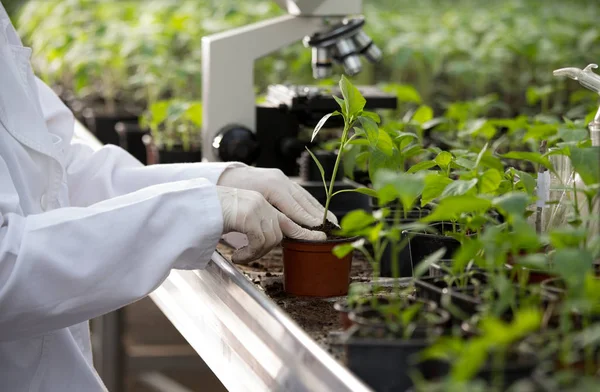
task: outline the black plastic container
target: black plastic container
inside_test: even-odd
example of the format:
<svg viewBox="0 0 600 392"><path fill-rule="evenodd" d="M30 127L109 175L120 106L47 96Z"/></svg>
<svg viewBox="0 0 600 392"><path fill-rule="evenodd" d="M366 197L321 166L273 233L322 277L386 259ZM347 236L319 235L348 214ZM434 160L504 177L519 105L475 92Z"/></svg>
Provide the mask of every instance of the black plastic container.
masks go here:
<svg viewBox="0 0 600 392"><path fill-rule="evenodd" d="M318 167L308 152L304 150L299 159L300 178L305 182L322 182L322 179L320 171ZM311 151L319 161L324 171L327 183L332 177L336 161L338 154L331 151L317 150L315 151ZM335 181L338 182L343 180L344 174L342 164L340 163L336 176Z"/></svg>
<svg viewBox="0 0 600 392"><path fill-rule="evenodd" d="M90 108L86 108L82 113L87 127L101 143L108 144L119 145L120 140L116 130L116 126L118 122L138 124L138 116L128 112L113 114L105 114L100 111Z"/></svg>
<svg viewBox="0 0 600 392"><path fill-rule="evenodd" d="M144 144L146 148L147 160L147 164L159 164L182 163L193 163L202 161L202 152L200 147L193 148L189 150L185 150L180 146L175 146L169 150L158 147L153 141L151 135L144 135L142 138Z"/></svg>
<svg viewBox="0 0 600 392"><path fill-rule="evenodd" d="M353 333L346 343L346 350L347 366L355 375L376 392L402 392L411 388L413 384L410 374L411 369L415 370L428 380L435 380L447 374L449 368L446 363L439 361L427 361L416 364L413 363L413 358L431 343L426 339L409 339L411 340L362 338Z"/></svg>
<svg viewBox="0 0 600 392"><path fill-rule="evenodd" d="M415 284L417 291L417 297L435 302L442 307L447 304L452 304L468 314L475 314L478 308L482 303L480 298L468 294L475 291L474 285L468 285L464 288L459 290L451 287L441 278L437 276L431 276L425 277L415 280ZM475 273L471 276L484 284L487 282L487 277L483 274L479 273Z"/></svg>
<svg viewBox="0 0 600 392"><path fill-rule="evenodd" d="M147 163L147 156L146 147L143 142L143 136L149 134L149 131L141 129L138 124L120 122L116 124L115 128L119 137L119 145L141 162L145 164Z"/></svg>
<svg viewBox="0 0 600 392"><path fill-rule="evenodd" d="M326 201L326 195L320 171L309 153L305 150L299 159L300 175L299 184L311 194L321 205L325 205ZM358 209L362 209L370 213L370 197L366 195L353 192L345 192L332 197L329 209L336 217L340 221L348 212ZM333 152L322 150L316 150L313 153L322 165L328 185L332 176L337 154ZM344 178L343 168L340 163L336 177L333 190L334 192L347 189L354 189L362 186L353 181Z"/></svg>
<svg viewBox="0 0 600 392"><path fill-rule="evenodd" d="M425 232L416 232L406 231L402 233L400 243L406 240L406 245L398 252L399 277L409 277L413 275L413 269L428 256L442 248L446 248L445 254L441 257L444 259L450 259L455 251L460 247L460 242L454 238L440 234L429 233ZM384 251L381 260L381 276L386 277L393 277L392 260L392 248L389 244ZM435 223L430 226L440 232L446 229L451 228L451 224L445 223ZM409 218L408 220L403 220L402 223L410 223L418 220Z"/></svg>

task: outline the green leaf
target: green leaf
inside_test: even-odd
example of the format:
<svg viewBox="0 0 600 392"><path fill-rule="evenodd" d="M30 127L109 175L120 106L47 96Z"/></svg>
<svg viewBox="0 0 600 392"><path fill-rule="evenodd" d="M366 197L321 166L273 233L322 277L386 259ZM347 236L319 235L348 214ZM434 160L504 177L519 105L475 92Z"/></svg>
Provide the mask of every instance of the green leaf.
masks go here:
<svg viewBox="0 0 600 392"><path fill-rule="evenodd" d="M336 112L329 113L322 117L322 118L317 124L314 129L312 134L311 141L312 142L330 117L335 116L340 114L340 113L336 111Z"/></svg>
<svg viewBox="0 0 600 392"><path fill-rule="evenodd" d="M340 226L343 231L349 233L368 227L376 221L374 217L363 210L354 210L345 215L342 219Z"/></svg>
<svg viewBox="0 0 600 392"><path fill-rule="evenodd" d="M480 188L481 193L492 193L496 191L499 187L502 180L502 174L498 170L494 169L489 169L483 173L481 177Z"/></svg>
<svg viewBox="0 0 600 392"><path fill-rule="evenodd" d="M421 198L421 207L426 205L440 196L444 190L452 181L452 180L445 176L435 173L425 176L425 183Z"/></svg>
<svg viewBox="0 0 600 392"><path fill-rule="evenodd" d="M345 102L346 115L350 118L356 117L361 112L362 112L366 104L366 100L365 99L360 92L350 81L345 75L342 75L339 85L342 94Z"/></svg>
<svg viewBox="0 0 600 392"><path fill-rule="evenodd" d="M444 255L446 251L446 248L442 248L429 255L418 264L414 270L413 274L413 278L418 278L425 274L429 269L431 265L439 261Z"/></svg>
<svg viewBox="0 0 600 392"><path fill-rule="evenodd" d="M354 247L350 244L341 244L343 245L338 245L333 248L333 253L336 257L340 259L344 257L350 253L354 250Z"/></svg>
<svg viewBox="0 0 600 392"><path fill-rule="evenodd" d="M529 254L516 258L515 263L516 265L531 269L534 269L542 271L549 271L548 257L546 254L532 253L534 254Z"/></svg>
<svg viewBox="0 0 600 392"><path fill-rule="evenodd" d="M436 166L436 162L432 161L422 161L412 166L407 172L408 173L414 173L422 171L427 170Z"/></svg>
<svg viewBox="0 0 600 392"><path fill-rule="evenodd" d="M510 152L501 156L504 158L509 159L523 160L542 165L543 166L552 171L554 171L554 168L552 164L548 159L537 152L523 152L520 151L516 152Z"/></svg>
<svg viewBox="0 0 600 392"><path fill-rule="evenodd" d="M377 147L377 143L379 138L379 130L376 122L371 119L367 117L358 117L362 125L362 128L365 132L367 139L372 148Z"/></svg>
<svg viewBox="0 0 600 392"><path fill-rule="evenodd" d="M473 339L464 345L464 346L457 358L453 358L451 373L450 375L452 380L456 382L462 382L470 380L479 372L479 369L483 367L487 359L488 353L488 345L487 341L480 339Z"/></svg>
<svg viewBox="0 0 600 392"><path fill-rule="evenodd" d="M530 195L520 192L511 192L496 198L493 201L493 205L498 208L507 215L523 217L526 210L531 201Z"/></svg>
<svg viewBox="0 0 600 392"><path fill-rule="evenodd" d="M464 271L468 264L470 262L476 258L477 254L481 251L483 247L481 241L477 239L472 239L467 237L462 243L460 248L456 252L453 256L453 261L452 270L457 273Z"/></svg>
<svg viewBox="0 0 600 392"><path fill-rule="evenodd" d="M445 197L463 195L473 188L477 184L478 180L477 178L470 180L458 180L454 181L447 186L442 193L441 197Z"/></svg>
<svg viewBox="0 0 600 392"><path fill-rule="evenodd" d="M554 229L550 232L550 239L552 246L556 249L571 247L576 248L580 247L582 242L586 239L588 234L586 229L583 227L575 227L567 226Z"/></svg>
<svg viewBox="0 0 600 392"><path fill-rule="evenodd" d="M477 196L465 195L460 196L452 196L442 199L439 204L431 214L423 219L424 222L448 221L457 220L462 214L467 213L483 212L491 206L491 201Z"/></svg>
<svg viewBox="0 0 600 392"><path fill-rule="evenodd" d="M537 124L529 127L529 129L524 136L523 139L525 141L532 139L536 141L546 140L553 136L557 134L557 129L556 125L550 124Z"/></svg>
<svg viewBox="0 0 600 392"><path fill-rule="evenodd" d="M433 119L433 109L430 107L426 105L421 105L416 111L412 117L412 120L422 125L427 122Z"/></svg>
<svg viewBox="0 0 600 392"><path fill-rule="evenodd" d="M402 155L406 158L410 158L418 155L422 153L423 152L423 148L419 145L410 145L401 151Z"/></svg>
<svg viewBox="0 0 600 392"><path fill-rule="evenodd" d="M380 130L376 148L377 149L381 151L386 155L391 157L393 155L394 151L394 145L392 140L390 136L387 132L383 131Z"/></svg>
<svg viewBox="0 0 600 392"><path fill-rule="evenodd" d="M332 253L337 257L341 259L350 253L355 249L359 249L364 247L365 240L361 238L349 244L344 244L338 245L334 248Z"/></svg>
<svg viewBox="0 0 600 392"><path fill-rule="evenodd" d="M515 169L515 173L519 176L519 181L516 183L518 184L520 183L528 194L533 194L535 190L537 183L534 177L532 176L528 173L522 171L516 170Z"/></svg>
<svg viewBox="0 0 600 392"><path fill-rule="evenodd" d="M580 176L584 183L589 186L591 185L600 183L600 147L592 147L583 148L571 147L570 150L570 155L571 161L575 170Z"/></svg>
<svg viewBox="0 0 600 392"><path fill-rule="evenodd" d="M438 154L434 160L439 167L443 169L445 169L449 166L453 159L453 158L452 154L446 151L442 151L442 152Z"/></svg>
<svg viewBox="0 0 600 392"><path fill-rule="evenodd" d="M480 163L485 167L491 168L501 172L505 169L500 159L497 157L488 152L486 152L481 158Z"/></svg>
<svg viewBox="0 0 600 392"><path fill-rule="evenodd" d="M332 197L341 193L345 193L352 192L363 194L373 197L378 197L378 193L374 190L370 188L362 187L358 188L354 188L338 190L332 194Z"/></svg>
<svg viewBox="0 0 600 392"><path fill-rule="evenodd" d="M375 173L380 170L385 169L390 169L395 170L398 168L397 162L391 157L387 155L381 151L376 149L376 150L370 152L368 166L369 176L372 182L375 177Z"/></svg>
<svg viewBox="0 0 600 392"><path fill-rule="evenodd" d="M422 100L420 95L415 88L409 85L392 84L390 85L384 86L383 90L392 93L396 95L398 101L403 102L408 102L420 104Z"/></svg>
<svg viewBox="0 0 600 392"><path fill-rule="evenodd" d="M363 111L361 114L362 117L366 117L371 119L372 120L376 123L379 124L381 121L380 117L377 113L368 111Z"/></svg>
<svg viewBox="0 0 600 392"><path fill-rule="evenodd" d="M464 168L471 170L475 168L475 162L473 162L473 161L463 157L459 157L454 160L454 163Z"/></svg>
<svg viewBox="0 0 600 392"><path fill-rule="evenodd" d="M346 102L345 100L334 95L333 97L340 107L340 109L345 117L348 117L347 113Z"/></svg>
<svg viewBox="0 0 600 392"><path fill-rule="evenodd" d="M305 147L308 152L317 166L319 171L320 172L324 187L326 195L329 193L325 177L325 173L323 168L321 164L317 158L308 148L309 147Z"/></svg>
<svg viewBox="0 0 600 392"><path fill-rule="evenodd" d="M374 187L379 192L379 190L386 188L385 192L387 193L386 197L389 197L390 187L392 187L397 197L401 200L404 210L407 211L411 210L417 198L422 192L424 185L424 177L416 174L400 173L386 169L382 169L375 174Z"/></svg>
<svg viewBox="0 0 600 392"><path fill-rule="evenodd" d="M589 130L581 128L572 129L565 127L560 127L558 130L558 137L565 142L577 142L582 141L589 137Z"/></svg>
<svg viewBox="0 0 600 392"><path fill-rule="evenodd" d="M574 293L581 293L582 285L586 274L592 271L593 263L593 259L591 254L587 250L581 249L565 248L567 249L560 249L555 252L552 259L554 271L555 271L565 280L568 289Z"/></svg>
<svg viewBox="0 0 600 392"><path fill-rule="evenodd" d="M414 140L418 140L418 136L415 134L407 132L398 132L395 138L396 143L398 144L398 148L401 150L405 148L410 142Z"/></svg>

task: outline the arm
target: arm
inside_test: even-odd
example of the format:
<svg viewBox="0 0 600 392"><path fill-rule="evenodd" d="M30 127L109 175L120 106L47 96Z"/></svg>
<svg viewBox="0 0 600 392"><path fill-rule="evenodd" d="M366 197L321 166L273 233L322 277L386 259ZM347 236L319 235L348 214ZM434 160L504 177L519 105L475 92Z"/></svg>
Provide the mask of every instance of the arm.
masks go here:
<svg viewBox="0 0 600 392"><path fill-rule="evenodd" d="M217 244L223 229L223 221L220 204L215 186L205 179L190 180L154 186L83 208L65 208L25 217L18 214L18 198L5 163L0 157L0 308L0 341L21 339L85 321L124 306L145 296L162 283L172 268L187 269L205 268Z"/></svg>
<svg viewBox="0 0 600 392"><path fill-rule="evenodd" d="M196 178L204 178L215 185L224 170L231 167L244 167L242 163L202 163L158 165L145 166L120 147L110 145L104 146L96 151L86 144L80 143L73 143L70 149L67 166L67 179L70 189L70 198L73 205L82 206L87 206L99 201L133 192L152 185ZM48 86L36 77L40 102L45 120L49 131L64 138L71 140L73 132L74 120L71 112Z"/></svg>

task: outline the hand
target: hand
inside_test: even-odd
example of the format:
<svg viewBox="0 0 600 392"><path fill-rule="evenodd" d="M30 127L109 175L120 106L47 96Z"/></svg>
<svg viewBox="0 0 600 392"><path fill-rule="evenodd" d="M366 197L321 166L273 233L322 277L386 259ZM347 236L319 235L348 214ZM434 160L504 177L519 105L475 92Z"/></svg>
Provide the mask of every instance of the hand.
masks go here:
<svg viewBox="0 0 600 392"><path fill-rule="evenodd" d="M231 260L236 263L247 263L263 256L282 241L283 235L290 238L318 241L322 241L326 239L325 233L304 229L276 209L258 192L238 189L221 186L217 186L217 192L222 207L224 227L223 233L236 232L245 234L248 239L248 245L234 252Z"/></svg>
<svg viewBox="0 0 600 392"><path fill-rule="evenodd" d="M316 227L322 225L325 209L312 195L298 184L292 181L281 171L277 169L269 169L246 166L232 168L225 170L218 181L217 185L259 192L270 203L290 218L299 224L308 227ZM329 211L327 216L328 220L338 226L338 222L334 214Z"/></svg>

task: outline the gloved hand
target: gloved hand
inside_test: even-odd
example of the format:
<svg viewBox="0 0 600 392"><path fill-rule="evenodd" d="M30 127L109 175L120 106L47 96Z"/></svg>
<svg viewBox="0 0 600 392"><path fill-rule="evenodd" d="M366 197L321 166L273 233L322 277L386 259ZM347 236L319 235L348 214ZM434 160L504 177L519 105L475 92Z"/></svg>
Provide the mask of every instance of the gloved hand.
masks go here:
<svg viewBox="0 0 600 392"><path fill-rule="evenodd" d="M258 168L249 166L227 168L221 175L217 185L256 191L263 195L266 200L294 221L308 227L316 227L322 224L325 208L307 191L298 184L290 180L282 171L275 169ZM338 221L334 214L329 211L327 219L338 226Z"/></svg>
<svg viewBox="0 0 600 392"><path fill-rule="evenodd" d="M284 234L290 238L318 241L326 240L326 233L307 230L299 226L286 216L275 208L258 192L221 186L217 186L217 192L222 208L224 228L223 233L236 232L245 234L248 239L248 245L234 252L231 260L236 263L247 263L263 256L274 247L281 242Z"/></svg>

